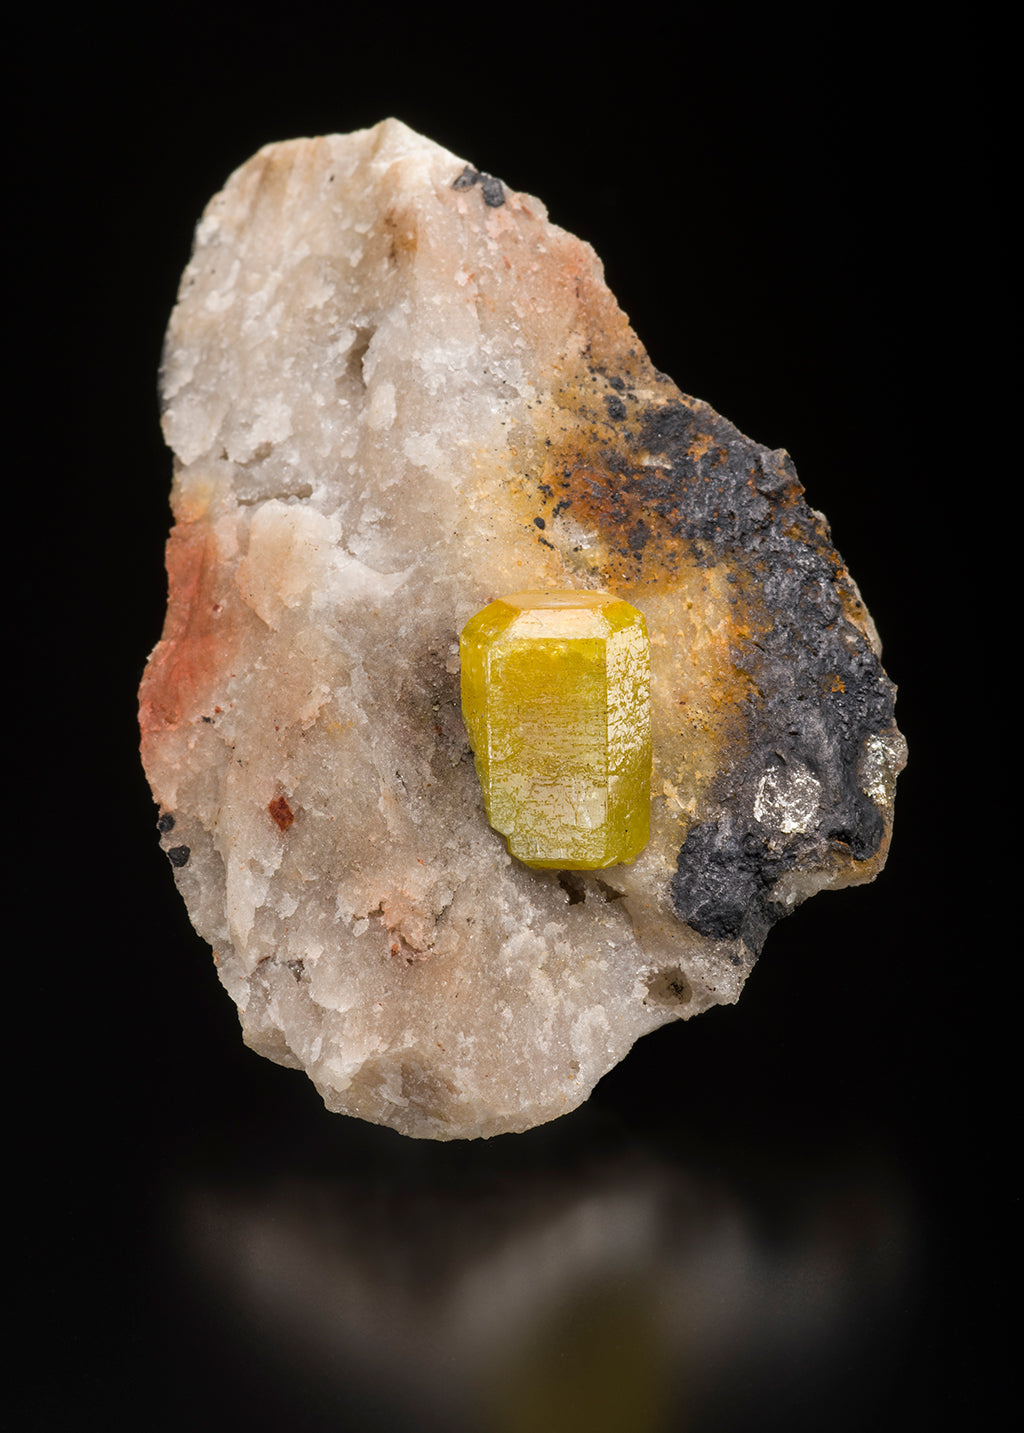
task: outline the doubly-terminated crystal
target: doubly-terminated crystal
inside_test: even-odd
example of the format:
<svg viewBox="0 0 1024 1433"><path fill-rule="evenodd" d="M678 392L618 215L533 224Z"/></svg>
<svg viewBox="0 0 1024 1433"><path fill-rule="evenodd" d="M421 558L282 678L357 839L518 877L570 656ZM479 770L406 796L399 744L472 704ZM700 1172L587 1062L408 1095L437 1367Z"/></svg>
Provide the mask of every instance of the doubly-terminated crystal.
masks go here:
<svg viewBox="0 0 1024 1433"><path fill-rule="evenodd" d="M604 592L521 592L494 601L467 624L461 636L462 704L490 824L507 837L510 853L532 868L593 869L633 860L645 846L649 832L651 763L650 652L644 616L632 606Z"/></svg>

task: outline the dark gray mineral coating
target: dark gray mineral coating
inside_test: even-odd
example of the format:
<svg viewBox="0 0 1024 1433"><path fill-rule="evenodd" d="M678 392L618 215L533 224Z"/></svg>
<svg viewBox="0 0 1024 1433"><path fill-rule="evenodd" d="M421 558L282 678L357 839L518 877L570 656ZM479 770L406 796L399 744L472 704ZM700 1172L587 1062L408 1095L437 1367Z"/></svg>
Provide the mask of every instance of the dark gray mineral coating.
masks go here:
<svg viewBox="0 0 1024 1433"><path fill-rule="evenodd" d="M671 889L673 907L682 921L708 937L743 940L750 950L759 952L769 927L788 910L769 898L774 884L786 871L862 863L878 853L886 832L882 813L862 788L858 762L867 736L893 732L894 691L864 631L868 619L821 516L808 508L789 455L752 442L706 404L685 397L634 348L622 364L631 378L591 363L587 399L572 402L573 438L557 456L555 475L539 485L538 504L596 526L614 551L610 580L637 594L667 578L682 548L694 564L724 568L741 629L757 633L733 648L732 661L750 680L744 718L748 737L736 760L717 775L711 794L726 816L691 828L679 852ZM793 764L807 769L821 785L819 814L813 831L772 839L752 816L756 786L768 769Z"/></svg>

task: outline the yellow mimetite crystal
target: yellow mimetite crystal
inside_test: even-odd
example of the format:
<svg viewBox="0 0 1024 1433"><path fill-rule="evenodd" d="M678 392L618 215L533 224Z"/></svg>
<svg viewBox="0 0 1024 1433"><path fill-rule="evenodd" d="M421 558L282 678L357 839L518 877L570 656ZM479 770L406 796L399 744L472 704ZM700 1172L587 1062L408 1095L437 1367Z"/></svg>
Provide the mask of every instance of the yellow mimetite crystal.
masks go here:
<svg viewBox="0 0 1024 1433"><path fill-rule="evenodd" d="M651 769L650 651L644 616L631 605L603 592L519 592L496 600L471 619L462 632L460 644L462 707L491 826L506 836L511 854L532 868L591 869L632 861L648 841Z"/></svg>

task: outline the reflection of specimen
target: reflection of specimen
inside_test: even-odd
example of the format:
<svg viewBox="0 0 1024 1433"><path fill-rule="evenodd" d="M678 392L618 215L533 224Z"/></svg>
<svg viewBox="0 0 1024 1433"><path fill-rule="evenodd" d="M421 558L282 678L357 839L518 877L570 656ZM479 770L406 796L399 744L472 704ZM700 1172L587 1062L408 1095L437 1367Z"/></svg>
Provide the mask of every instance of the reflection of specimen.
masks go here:
<svg viewBox="0 0 1024 1433"><path fill-rule="evenodd" d="M225 1379L258 1361L263 1377L275 1373L298 1422L307 1399L323 1416L336 1407L351 1424L363 1399L375 1415L365 1426L466 1430L523 1428L667 1430L692 1426L729 1428L806 1427L809 1408L834 1405L863 1410L865 1427L890 1388L894 1333L913 1321L918 1248L908 1193L896 1171L829 1146L828 1158L790 1169L777 1146L764 1166L748 1150L738 1185L716 1159L712 1169L678 1167L653 1147L621 1146L612 1128L590 1128L599 1157L535 1150L535 1163L433 1168L393 1163L362 1147L342 1174L200 1183L185 1191L169 1236L189 1277L194 1318ZM234 1340L240 1355L224 1358Z"/></svg>

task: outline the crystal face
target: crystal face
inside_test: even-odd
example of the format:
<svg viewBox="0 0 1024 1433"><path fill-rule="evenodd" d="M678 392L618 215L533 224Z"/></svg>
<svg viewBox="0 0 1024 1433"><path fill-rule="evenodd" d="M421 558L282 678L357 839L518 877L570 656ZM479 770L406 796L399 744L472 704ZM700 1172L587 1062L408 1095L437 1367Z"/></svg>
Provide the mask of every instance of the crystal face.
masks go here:
<svg viewBox="0 0 1024 1433"><path fill-rule="evenodd" d="M651 766L650 651L644 616L629 604L606 593L569 592L525 592L502 597L479 612L464 628L460 640L462 708L491 826L506 836L510 853L531 868L593 869L635 859L649 835Z"/></svg>

